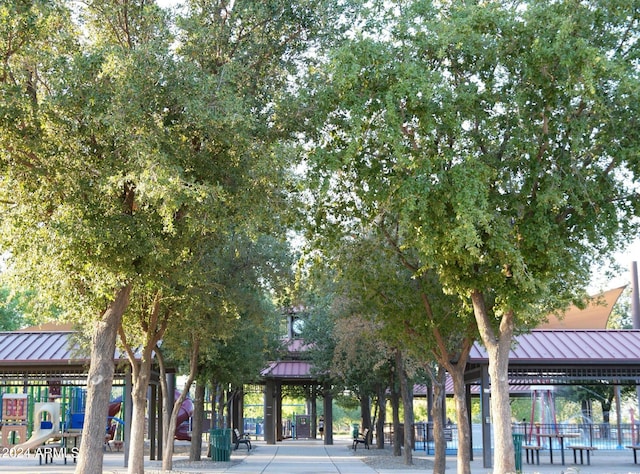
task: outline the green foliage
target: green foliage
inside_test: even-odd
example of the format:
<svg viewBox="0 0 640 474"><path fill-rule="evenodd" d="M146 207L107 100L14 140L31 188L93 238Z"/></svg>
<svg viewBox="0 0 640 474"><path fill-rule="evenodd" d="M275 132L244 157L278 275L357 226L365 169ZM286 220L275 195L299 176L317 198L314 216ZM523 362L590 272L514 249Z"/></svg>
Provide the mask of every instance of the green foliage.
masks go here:
<svg viewBox="0 0 640 474"><path fill-rule="evenodd" d="M631 296L632 290L629 285L622 293L620 297L614 306L607 323L609 329L633 329L633 323L631 311Z"/></svg>
<svg viewBox="0 0 640 474"><path fill-rule="evenodd" d="M12 331L21 328L27 321L23 312L24 310L24 304L21 300L24 298L17 297L13 297L9 289L7 288L0 288L0 331Z"/></svg>
<svg viewBox="0 0 640 474"><path fill-rule="evenodd" d="M637 114L638 74L632 63L635 38L621 34L634 26L631 15L607 5L594 9L568 2L539 2L520 9L503 3L471 4L456 1L446 6L418 0L403 7L395 22L385 25L386 35L364 35L336 52L324 74L318 73L308 88L325 111L309 157L310 175L318 196L318 215L326 214L335 225L353 233L387 213L397 214L406 234L402 242L416 246L425 269L435 269L445 290L465 298L474 287L486 292L495 316L513 309L521 327L532 326L540 315L573 301L587 281L591 261L616 248L633 229L638 199L631 173L637 172L635 118Z"/></svg>

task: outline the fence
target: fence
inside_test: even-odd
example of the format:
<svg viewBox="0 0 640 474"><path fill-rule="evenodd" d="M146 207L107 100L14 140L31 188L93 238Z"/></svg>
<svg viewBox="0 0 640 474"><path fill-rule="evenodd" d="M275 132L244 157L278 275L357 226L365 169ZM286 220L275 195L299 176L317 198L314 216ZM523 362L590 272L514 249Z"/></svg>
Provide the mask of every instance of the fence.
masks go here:
<svg viewBox="0 0 640 474"><path fill-rule="evenodd" d="M513 425L513 433L520 433L525 435L525 442L528 444L539 444L536 434L553 433L561 433L573 435L577 437L571 439L571 444L577 444L596 447L600 449L609 450L618 449L626 445L637 444L640 440L640 425L636 424L586 423L553 424L527 423L517 423Z"/></svg>
<svg viewBox="0 0 640 474"><path fill-rule="evenodd" d="M534 424L525 422L512 424L513 433L525 434L525 444L539 444L544 446L544 440L534 435L544 433L562 433L575 435L570 440L570 444L576 444L596 447L601 450L616 450L628 445L640 445L640 424L620 424L602 423ZM431 422L420 422L414 424L414 449L432 452L434 448L432 426ZM446 453L456 452L458 447L458 430L456 425L447 425L445 429ZM472 424L472 440L474 450L482 450L482 428L480 424ZM385 427L385 443L393 445L393 425L388 423Z"/></svg>

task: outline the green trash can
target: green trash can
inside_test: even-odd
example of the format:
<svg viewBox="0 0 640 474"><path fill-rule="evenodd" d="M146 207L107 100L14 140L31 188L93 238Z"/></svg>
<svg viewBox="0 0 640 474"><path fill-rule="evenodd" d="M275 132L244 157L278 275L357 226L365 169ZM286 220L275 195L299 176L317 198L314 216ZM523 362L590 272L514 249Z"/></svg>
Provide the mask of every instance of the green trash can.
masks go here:
<svg viewBox="0 0 640 474"><path fill-rule="evenodd" d="M231 429L210 429L210 447L211 457L213 461L230 461L231 447Z"/></svg>
<svg viewBox="0 0 640 474"><path fill-rule="evenodd" d="M513 433L513 440L515 455L515 464L516 472L522 472L522 449L524 437L524 434L517 434Z"/></svg>
<svg viewBox="0 0 640 474"><path fill-rule="evenodd" d="M358 438L359 434L359 424L352 424L352 438L354 439Z"/></svg>

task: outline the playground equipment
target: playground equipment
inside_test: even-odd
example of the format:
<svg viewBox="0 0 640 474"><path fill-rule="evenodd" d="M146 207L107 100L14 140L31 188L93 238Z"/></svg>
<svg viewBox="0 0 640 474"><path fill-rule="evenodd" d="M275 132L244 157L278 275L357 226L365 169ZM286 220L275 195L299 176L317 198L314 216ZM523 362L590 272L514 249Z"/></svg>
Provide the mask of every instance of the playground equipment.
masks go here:
<svg viewBox="0 0 640 474"><path fill-rule="evenodd" d="M558 427L555 409L554 390L552 386L531 386L532 396L531 413L530 426L528 435L530 440L533 433L533 429L536 424L543 426L547 431L550 427L557 435L558 431ZM538 411L538 416L536 416L536 408Z"/></svg>
<svg viewBox="0 0 640 474"><path fill-rule="evenodd" d="M21 443L26 440L27 430L28 398L28 394L4 394L2 397L2 426L1 431L3 447L8 448L14 444L9 441L11 440L15 441L15 435L17 435Z"/></svg>
<svg viewBox="0 0 640 474"><path fill-rule="evenodd" d="M189 420L193 414L194 408L193 402L190 398L186 398L183 403L182 403L178 413L175 435L176 440L191 441L190 427ZM176 399L180 396L180 392L176 390L175 395Z"/></svg>
<svg viewBox="0 0 640 474"><path fill-rule="evenodd" d="M86 403L86 389L79 387L73 387L71 391L69 404L66 419L66 429L71 430L80 430L83 428L84 422Z"/></svg>
<svg viewBox="0 0 640 474"><path fill-rule="evenodd" d="M45 442L59 433L60 419L60 405L56 402L48 402L44 403L34 403L34 428L31 437L26 441L14 447L22 451L19 452L24 452L37 447L45 443ZM48 420L42 420L44 414L48 414Z"/></svg>

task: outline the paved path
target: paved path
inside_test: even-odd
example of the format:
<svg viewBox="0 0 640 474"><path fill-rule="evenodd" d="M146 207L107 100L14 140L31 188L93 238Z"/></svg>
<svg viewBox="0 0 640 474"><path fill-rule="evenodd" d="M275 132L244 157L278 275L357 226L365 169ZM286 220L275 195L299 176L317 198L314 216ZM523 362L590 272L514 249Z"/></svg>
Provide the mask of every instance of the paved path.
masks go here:
<svg viewBox="0 0 640 474"><path fill-rule="evenodd" d="M211 463L209 459L196 466L186 466L184 456L176 455L174 473L284 474L415 474L421 472L432 472L431 468L424 466L433 456L426 456L424 452L414 452L415 459L423 461L420 469L397 466L391 469L381 467L371 468L361 460L367 455L367 451L359 448L355 454L349 447L351 443L347 440L337 440L333 446L325 446L319 441L307 441L289 440L275 445L267 445L260 441L254 442L255 448L248 454L244 448L232 452L230 463ZM598 451L592 454L591 465L574 465L572 455L568 453L566 467L558 464L550 465L548 453L541 454L540 466L523 464L523 474L640 474L640 465L633 464L633 454L629 449L618 451ZM62 458L56 458L53 464L39 465L37 457L20 458L0 456L0 473L59 474L69 474L74 472L74 465L70 462L67 466L63 464ZM115 474L122 474L127 472L123 465L123 453L106 453L104 459L104 473ZM482 468L482 455L477 453L472 464L472 474L489 474L492 469ZM151 474L160 473L160 463L156 461L146 461L145 472ZM456 474L456 457L448 457L447 466L447 473Z"/></svg>

